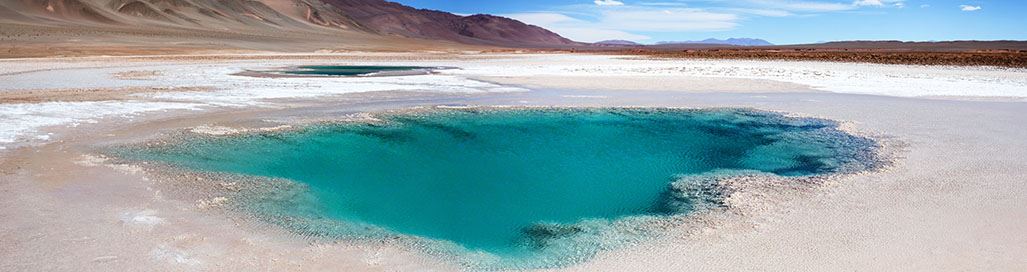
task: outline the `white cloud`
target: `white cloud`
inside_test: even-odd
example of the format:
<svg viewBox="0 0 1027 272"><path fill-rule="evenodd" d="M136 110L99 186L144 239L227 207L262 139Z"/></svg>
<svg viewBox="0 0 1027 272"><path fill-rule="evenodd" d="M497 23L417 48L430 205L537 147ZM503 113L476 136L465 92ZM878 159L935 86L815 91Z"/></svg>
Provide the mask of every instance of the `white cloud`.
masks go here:
<svg viewBox="0 0 1027 272"><path fill-rule="evenodd" d="M891 6L897 8L904 8L906 4L905 5L905 0L855 0L851 5L858 7L868 6L879 7L884 7Z"/></svg>
<svg viewBox="0 0 1027 272"><path fill-rule="evenodd" d="M853 2L853 5L858 6L884 6L884 3L880 0L857 0Z"/></svg>
<svg viewBox="0 0 1027 272"><path fill-rule="evenodd" d="M602 25L612 28L624 30L637 31L672 32L697 31L716 31L733 29L737 24L738 16L730 13L711 12L700 9L679 8L665 9L637 8L623 8L621 9L603 11L598 22Z"/></svg>
<svg viewBox="0 0 1027 272"><path fill-rule="evenodd" d="M713 12L701 9L687 8L672 6L616 6L593 10L589 13L577 12L538 12L507 14L501 15L549 29L573 40L590 42L613 39L636 40L634 41L649 39L649 37L635 32L704 32L729 30L735 28L740 17L734 13L724 12Z"/></svg>
<svg viewBox="0 0 1027 272"><path fill-rule="evenodd" d="M542 12L528 13L504 14L503 16L546 28L573 40L587 42L592 42L615 39L628 40L646 40L651 37L630 33L626 31L607 28L597 23L574 18L560 13Z"/></svg>
<svg viewBox="0 0 1027 272"><path fill-rule="evenodd" d="M746 0L749 4L761 7L791 11L812 12L824 12L849 10L857 8L857 6L850 4L834 2L806 1L778 0Z"/></svg>
<svg viewBox="0 0 1027 272"><path fill-rule="evenodd" d="M652 39L651 37L617 30L603 29L581 28L568 27L566 28L557 28L553 30L573 40L585 42L596 42L606 40L619 40L640 41Z"/></svg>
<svg viewBox="0 0 1027 272"><path fill-rule="evenodd" d="M595 5L585 4L562 6L549 11L528 12L502 15L549 29L573 40L588 42L613 39L631 40L637 41L651 38L640 33L670 33L727 31L737 28L746 18L757 17L781 17L853 10L866 7L883 8L903 8L907 0L736 0L732 1L714 0L658 0L626 4L620 0L593 0ZM697 8L690 5L696 1L703 2L703 8Z"/></svg>
<svg viewBox="0 0 1027 272"><path fill-rule="evenodd" d="M795 12L826 12L843 11L857 9L863 7L892 7L901 8L905 6L905 0L854 0L848 3L833 1L812 1L790 0L747 0L744 2L751 6L762 7Z"/></svg>
<svg viewBox="0 0 1027 272"><path fill-rule="evenodd" d="M582 23L584 21L559 13L538 12L536 13L523 13L505 14L501 16L512 18L526 23L546 27L544 26L565 23Z"/></svg>
<svg viewBox="0 0 1027 272"><path fill-rule="evenodd" d="M615 0L596 0L593 2L597 5L602 6L623 6L624 4L623 2Z"/></svg>
<svg viewBox="0 0 1027 272"><path fill-rule="evenodd" d="M980 6L964 5L960 5L960 9L963 11L967 11L968 12L981 10L983 8Z"/></svg>
<svg viewBox="0 0 1027 272"><path fill-rule="evenodd" d="M728 11L740 14L747 14L760 16L771 17L785 17L795 15L794 13L787 11L782 10L766 9L755 9L737 8L727 9Z"/></svg>

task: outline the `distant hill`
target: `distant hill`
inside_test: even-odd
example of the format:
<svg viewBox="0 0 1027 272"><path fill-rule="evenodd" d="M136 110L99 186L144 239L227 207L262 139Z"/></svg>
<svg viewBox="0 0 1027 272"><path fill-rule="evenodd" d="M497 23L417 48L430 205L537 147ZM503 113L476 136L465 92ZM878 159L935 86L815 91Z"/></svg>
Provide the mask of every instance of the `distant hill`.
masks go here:
<svg viewBox="0 0 1027 272"><path fill-rule="evenodd" d="M603 40L605 41L601 41L593 43L593 45L608 46L641 46L641 44L632 41L622 40Z"/></svg>
<svg viewBox="0 0 1027 272"><path fill-rule="evenodd" d="M707 44L724 45L747 46L768 46L775 45L763 39L747 38L731 38L724 40L711 38L699 41L668 41L658 42L657 45L666 45L689 44Z"/></svg>

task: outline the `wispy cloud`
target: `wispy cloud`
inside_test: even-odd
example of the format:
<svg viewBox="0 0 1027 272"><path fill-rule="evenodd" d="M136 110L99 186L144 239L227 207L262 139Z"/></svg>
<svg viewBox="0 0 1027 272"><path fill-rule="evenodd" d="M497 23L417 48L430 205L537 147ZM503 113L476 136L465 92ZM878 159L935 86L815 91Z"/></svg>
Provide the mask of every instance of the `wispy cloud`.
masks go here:
<svg viewBox="0 0 1027 272"><path fill-rule="evenodd" d="M831 2L811 1L770 0L747 0L742 2L757 7L779 9L783 10L805 12L824 12L850 10L859 7L850 3Z"/></svg>
<svg viewBox="0 0 1027 272"><path fill-rule="evenodd" d="M768 17L784 17L791 16L795 15L795 13L783 10L767 9L759 9L737 8L730 8L725 10L731 12L741 15L752 15Z"/></svg>
<svg viewBox="0 0 1027 272"><path fill-rule="evenodd" d="M624 3L620 1L614 0L596 0L593 2L597 5L602 6L620 6L624 5Z"/></svg>
<svg viewBox="0 0 1027 272"><path fill-rule="evenodd" d="M503 16L508 17L531 24L541 26L574 40L589 42L593 42L612 39L631 40L646 40L651 38L647 36L630 33L626 31L604 27L601 23L588 21L571 17L565 14L550 12L532 12L528 13L503 14Z"/></svg>
<svg viewBox="0 0 1027 272"><path fill-rule="evenodd" d="M980 6L964 5L960 5L960 9L963 11L965 11L969 12L981 10L983 8Z"/></svg>
<svg viewBox="0 0 1027 272"><path fill-rule="evenodd" d="M641 0L637 2L625 0L593 0L594 5L584 4L556 7L550 10L509 14L503 15L552 30L574 40L589 42L612 39L619 39L640 41L650 39L645 33L663 33L728 31L737 28L746 18L759 17L782 17L854 10L866 7L875 8L903 8L906 0L736 0L732 1L712 0L661 0L649 1Z"/></svg>
<svg viewBox="0 0 1027 272"><path fill-rule="evenodd" d="M650 38L644 35L635 34L631 32L702 32L728 30L735 28L739 18L736 14L711 12L700 9L679 8L661 9L630 7L619 8L599 11L591 20L574 18L565 14L553 12L540 12L509 14L503 15L522 21L547 28L575 40L591 42L609 39L644 40Z"/></svg>
<svg viewBox="0 0 1027 272"><path fill-rule="evenodd" d="M738 16L730 13L711 12L703 9L679 8L662 9L640 8L622 8L602 11L598 23L621 30L638 31L672 32L695 31L715 31L733 29L737 24Z"/></svg>
<svg viewBox="0 0 1027 272"><path fill-rule="evenodd" d="M853 4L853 5L858 6L884 6L884 2L880 0L856 0Z"/></svg>

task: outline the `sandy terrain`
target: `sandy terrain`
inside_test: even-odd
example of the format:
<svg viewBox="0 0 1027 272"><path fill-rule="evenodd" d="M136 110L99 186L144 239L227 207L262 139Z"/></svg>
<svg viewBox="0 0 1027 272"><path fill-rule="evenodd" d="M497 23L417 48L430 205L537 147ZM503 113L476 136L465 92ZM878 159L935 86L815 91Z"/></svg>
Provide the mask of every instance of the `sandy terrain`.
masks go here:
<svg viewBox="0 0 1027 272"><path fill-rule="evenodd" d="M1020 68L1027 68L1027 50L996 50L992 52L985 51L951 52L921 51L907 52L897 52L879 49L864 50L822 49L782 49L770 48L766 49L752 48L743 49L695 50L680 50L668 51L658 50L633 52L637 54L663 58L733 59L785 60L808 61L828 61L841 62L895 64L920 65L990 66Z"/></svg>
<svg viewBox="0 0 1027 272"><path fill-rule="evenodd" d="M675 59L721 59L817 61L918 65L985 66L1027 68L1027 41L951 41L929 42L873 41L847 41L792 45L746 46L740 46L709 44L663 44L647 46L633 45L621 46L611 45L581 49L590 52L636 55Z"/></svg>
<svg viewBox="0 0 1027 272"><path fill-rule="evenodd" d="M256 27L256 29L247 27L232 29L202 27L196 30L194 23L182 29L163 24L149 25L144 21L129 25L101 25L71 21L44 20L40 22L7 21L0 15L0 59L13 58L34 58L57 57L163 55L239 52L257 53L262 52L305 52L342 50L347 51L360 50L405 52L423 50L453 51L495 49L489 46L469 45L448 41L407 38L339 29L306 28L290 29ZM217 25L221 22L211 22L207 25ZM129 17L130 21L138 19Z"/></svg>
<svg viewBox="0 0 1027 272"><path fill-rule="evenodd" d="M938 271L1027 271L1027 215L1027 126L1027 109L1021 101L1027 96L1027 71L1017 69L802 62L683 60L650 60L611 56L567 55L439 55L415 60L412 54L387 55L338 54L314 56L271 55L45 59L0 61L0 147L0 251L0 271L52 270L63 271L157 270L178 271L253 270L442 271L457 269L452 263L385 244L315 241L229 215L215 208L222 201L215 195L195 193L194 187L231 186L200 176L176 177L196 183L175 183L143 166L118 164L97 154L106 145L154 139L183 131L225 132L233 128L268 127L342 118L349 114L424 105L489 105L745 107L841 120L852 130L879 138L897 160L887 171L837 178L816 186L785 184L756 188L732 195L728 211L701 215L654 242L606 252L591 261L565 269L579 271L783 270ZM288 78L266 79L230 76L242 70L308 63L342 63L451 66L463 68L426 76L332 79ZM100 91L86 100L72 91L68 100L52 101L71 89ZM204 91L183 91L177 88L200 88Z"/></svg>

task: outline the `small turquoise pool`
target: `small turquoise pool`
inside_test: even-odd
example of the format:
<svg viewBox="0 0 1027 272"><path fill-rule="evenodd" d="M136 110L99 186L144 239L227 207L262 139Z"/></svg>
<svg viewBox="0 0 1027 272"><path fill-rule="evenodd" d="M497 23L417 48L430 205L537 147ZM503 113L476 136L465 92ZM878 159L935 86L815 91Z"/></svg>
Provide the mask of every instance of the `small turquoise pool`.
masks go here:
<svg viewBox="0 0 1027 272"><path fill-rule="evenodd" d="M249 201L243 210L302 234L339 239L407 239L430 253L457 256L458 262L480 269L535 268L561 266L584 260L599 251L653 236L643 225L675 215L688 214L704 200L673 190L671 185L692 176L758 172L786 176L807 176L868 168L867 155L872 153L873 141L840 132L833 122L817 119L789 118L769 113L742 110L612 109L470 109L382 115L383 123L320 125L297 131L226 137L189 139L180 144L166 147L129 150L124 153L131 158L164 162L194 170L289 179L302 186Z"/></svg>
<svg viewBox="0 0 1027 272"><path fill-rule="evenodd" d="M279 73L289 75L318 76L364 76L378 74L397 74L397 73L421 71L427 72L431 67L407 66L352 66L330 65L310 65L306 66L299 66L279 71Z"/></svg>

